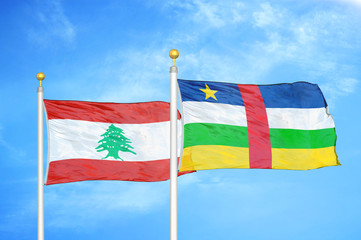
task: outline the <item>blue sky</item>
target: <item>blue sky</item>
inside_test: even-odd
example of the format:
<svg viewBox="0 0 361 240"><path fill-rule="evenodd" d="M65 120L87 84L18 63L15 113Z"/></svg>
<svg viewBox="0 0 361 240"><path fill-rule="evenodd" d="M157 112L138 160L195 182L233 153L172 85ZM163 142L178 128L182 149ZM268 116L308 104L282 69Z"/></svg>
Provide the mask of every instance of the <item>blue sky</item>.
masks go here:
<svg viewBox="0 0 361 240"><path fill-rule="evenodd" d="M54 99L124 102L137 102L157 100L169 101L169 69L171 62L167 52L175 47L181 52L177 62L179 78L188 79L260 84L307 81L319 84L327 100L336 124L338 156L342 166L305 171L231 169L202 171L180 177L178 183L179 239L254 239L294 239L361 239L361 200L360 175L361 163L360 124L361 82L361 0L249 1L226 0L220 1L193 0L147 1L104 1L16 0L0 2L0 53L1 76L0 87L0 221L0 239L36 239L37 223L37 87L36 72L43 71L47 77L43 82L45 98ZM145 183L106 181L95 181L45 186L45 239L169 239L169 182Z"/></svg>

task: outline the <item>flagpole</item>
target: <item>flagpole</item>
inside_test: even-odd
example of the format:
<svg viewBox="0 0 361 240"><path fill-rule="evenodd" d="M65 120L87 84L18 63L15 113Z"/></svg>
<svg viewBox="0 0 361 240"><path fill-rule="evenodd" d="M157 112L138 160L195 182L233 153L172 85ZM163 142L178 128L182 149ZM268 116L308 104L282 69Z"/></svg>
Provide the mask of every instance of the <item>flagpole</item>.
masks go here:
<svg viewBox="0 0 361 240"><path fill-rule="evenodd" d="M43 134L43 94L44 90L41 85L43 79L44 81L45 75L40 71L36 76L39 81L40 81L40 85L37 89L38 101L38 240L44 240L44 184L43 180L44 168L44 154L43 147L44 143Z"/></svg>
<svg viewBox="0 0 361 240"><path fill-rule="evenodd" d="M171 97L170 106L170 146L171 144L170 151L170 240L178 240L178 233L177 229L178 225L177 202L177 180L178 172L177 149L177 74L178 70L175 64L175 59L179 56L179 52L175 49L173 49L169 52L169 56L173 59L173 66L170 67L170 75L171 89L170 93Z"/></svg>

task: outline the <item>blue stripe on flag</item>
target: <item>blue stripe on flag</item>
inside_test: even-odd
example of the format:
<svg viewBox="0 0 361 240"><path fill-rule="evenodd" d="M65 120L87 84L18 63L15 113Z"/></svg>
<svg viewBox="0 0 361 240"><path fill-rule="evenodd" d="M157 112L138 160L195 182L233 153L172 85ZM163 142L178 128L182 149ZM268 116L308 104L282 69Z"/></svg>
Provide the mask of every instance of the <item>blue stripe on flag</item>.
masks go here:
<svg viewBox="0 0 361 240"><path fill-rule="evenodd" d="M216 103L220 103L244 106L243 100L241 96L240 91L237 85L235 84L219 82L197 81L184 80L178 79L178 83L179 87L181 93L182 101L199 101ZM199 89L206 89L206 84L212 90L218 91L214 95L217 100L210 97L206 100L206 94Z"/></svg>
<svg viewBox="0 0 361 240"><path fill-rule="evenodd" d="M291 83L267 85L258 85L264 101L266 108L317 108L326 107L327 104L322 93L317 84L313 84L305 82L297 82L295 83ZM178 79L178 83L180 90L183 103L184 101L195 101L219 103L245 106L239 89L238 84L220 82L198 81L184 80ZM211 97L206 100L206 93L199 89L206 89L206 84L210 90L217 91L214 95L217 100Z"/></svg>
<svg viewBox="0 0 361 240"><path fill-rule="evenodd" d="M313 84L305 82L295 82L297 83L287 84L263 85L258 85L263 98L266 108L317 108L326 107L327 105L323 95L317 84Z"/></svg>

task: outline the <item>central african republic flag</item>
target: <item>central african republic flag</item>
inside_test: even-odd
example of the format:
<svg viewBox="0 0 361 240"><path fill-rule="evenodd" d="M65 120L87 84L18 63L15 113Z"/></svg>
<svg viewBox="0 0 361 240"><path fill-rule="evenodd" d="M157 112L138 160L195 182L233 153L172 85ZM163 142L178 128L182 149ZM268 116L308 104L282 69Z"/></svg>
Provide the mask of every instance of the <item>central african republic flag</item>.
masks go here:
<svg viewBox="0 0 361 240"><path fill-rule="evenodd" d="M184 130L184 145L180 171L231 168L289 169L294 170L304 170L339 165L338 158L335 151L336 140L335 125L332 117L328 112L327 104L321 91L317 85L305 82L298 82L290 84L260 85L249 85L215 82L200 81L178 80L182 103Z"/></svg>

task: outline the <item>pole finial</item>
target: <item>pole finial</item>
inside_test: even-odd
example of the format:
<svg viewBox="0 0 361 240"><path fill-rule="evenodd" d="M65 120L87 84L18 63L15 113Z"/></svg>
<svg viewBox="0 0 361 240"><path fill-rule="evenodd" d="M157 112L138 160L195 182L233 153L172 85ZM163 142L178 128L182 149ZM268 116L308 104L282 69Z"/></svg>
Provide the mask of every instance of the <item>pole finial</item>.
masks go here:
<svg viewBox="0 0 361 240"><path fill-rule="evenodd" d="M178 58L179 54L178 50L174 49L172 49L171 51L170 49L169 55L171 59L172 57L173 61L173 66L175 66L175 59Z"/></svg>
<svg viewBox="0 0 361 240"><path fill-rule="evenodd" d="M45 78L45 74L41 72L39 72L36 76L36 77L40 82L40 88L42 83L42 82Z"/></svg>

